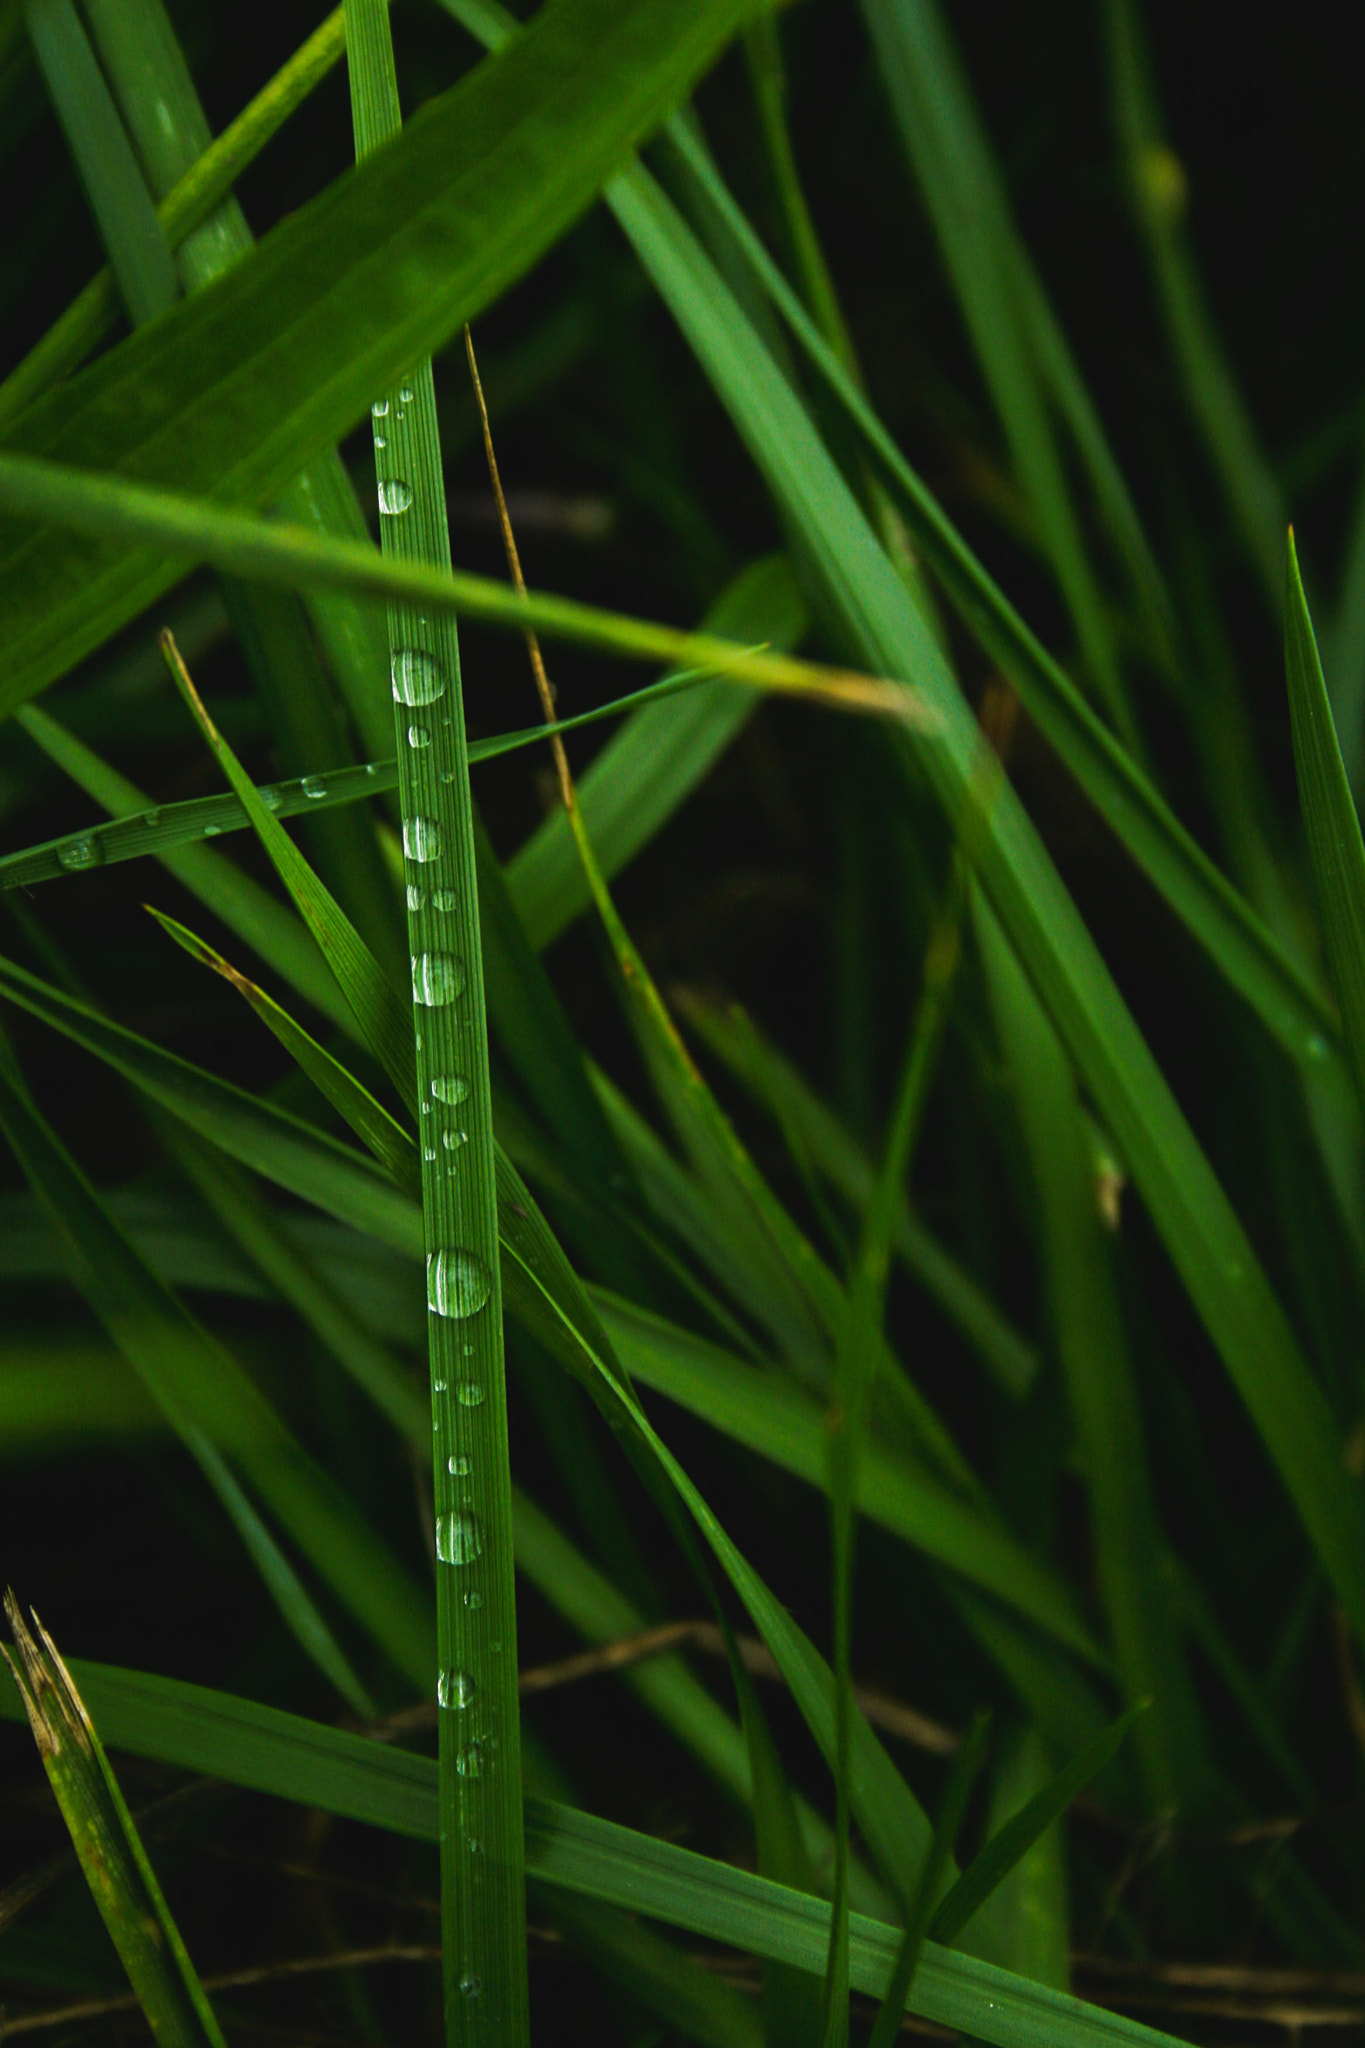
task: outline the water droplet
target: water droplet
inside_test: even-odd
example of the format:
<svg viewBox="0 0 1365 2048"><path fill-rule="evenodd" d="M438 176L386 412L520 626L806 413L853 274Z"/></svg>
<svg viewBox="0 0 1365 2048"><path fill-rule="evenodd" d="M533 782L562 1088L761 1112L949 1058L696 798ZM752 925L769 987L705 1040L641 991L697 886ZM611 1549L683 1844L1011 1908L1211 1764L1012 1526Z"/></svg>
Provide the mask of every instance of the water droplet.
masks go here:
<svg viewBox="0 0 1365 2048"><path fill-rule="evenodd" d="M385 436L376 432L374 436L374 445L377 450L381 450L387 447L387 441Z"/></svg>
<svg viewBox="0 0 1365 2048"><path fill-rule="evenodd" d="M485 1389L476 1382L465 1381L457 1384L456 1395L460 1404L467 1407L476 1407L482 1404L485 1399Z"/></svg>
<svg viewBox="0 0 1365 2048"><path fill-rule="evenodd" d="M440 698L446 690L447 678L439 663L429 654L419 649L395 650L391 658L391 685L394 700L413 706L429 704Z"/></svg>
<svg viewBox="0 0 1365 2048"><path fill-rule="evenodd" d="M464 1605L471 1610L481 1609L483 1602L482 1595L476 1591L464 1594Z"/></svg>
<svg viewBox="0 0 1365 2048"><path fill-rule="evenodd" d="M378 497L380 512L392 516L405 513L412 503L413 493L409 484L401 477L380 481L378 488Z"/></svg>
<svg viewBox="0 0 1365 2048"><path fill-rule="evenodd" d="M481 1988L479 1977L468 1974L461 1978L459 1987L462 1995L466 1998L473 1999L479 1996Z"/></svg>
<svg viewBox="0 0 1365 2048"><path fill-rule="evenodd" d="M100 863L103 858L103 848L99 841L89 835L71 840L59 848L57 856L60 865L67 870L76 871L89 868Z"/></svg>
<svg viewBox="0 0 1365 2048"><path fill-rule="evenodd" d="M443 1379L438 1378L433 1381L433 1390L438 1393L443 1393L447 1391L447 1382Z"/></svg>
<svg viewBox="0 0 1365 2048"><path fill-rule="evenodd" d="M142 821L143 825L150 828L154 827L159 823L161 814L159 807L154 807L143 814Z"/></svg>
<svg viewBox="0 0 1365 2048"><path fill-rule="evenodd" d="M465 1343L462 1348L464 1356L473 1356L474 1352L474 1347L472 1343Z"/></svg>
<svg viewBox="0 0 1365 2048"><path fill-rule="evenodd" d="M469 1084L463 1076L456 1075L434 1076L430 1083L430 1093L435 1100L452 1105L458 1104L466 1100L469 1094Z"/></svg>
<svg viewBox="0 0 1365 2048"><path fill-rule="evenodd" d="M463 1128L447 1129L442 1135L442 1143L447 1151L456 1151L468 1142L468 1134Z"/></svg>
<svg viewBox="0 0 1365 2048"><path fill-rule="evenodd" d="M451 913L457 909L459 900L457 892L450 889L440 889L433 892L432 900L433 908L440 913Z"/></svg>
<svg viewBox="0 0 1365 2048"><path fill-rule="evenodd" d="M473 1253L462 1250L442 1250L427 1256L427 1289L429 1306L445 1318L466 1319L477 1313L489 1299L492 1286L490 1274L484 1262Z"/></svg>
<svg viewBox="0 0 1365 2048"><path fill-rule="evenodd" d="M407 908L411 911L421 910L425 899L423 889L413 884L408 884L406 894Z"/></svg>
<svg viewBox="0 0 1365 2048"><path fill-rule="evenodd" d="M481 1855L483 1846L481 1840L477 1837L470 1836L467 1841L467 1846L468 1852L472 1855Z"/></svg>
<svg viewBox="0 0 1365 2048"><path fill-rule="evenodd" d="M471 1464L468 1456L451 1456L447 1463L447 1469L451 1476L465 1477L469 1475L471 1468Z"/></svg>
<svg viewBox="0 0 1365 2048"><path fill-rule="evenodd" d="M262 800L268 810L272 812L278 812L284 803L284 794L276 787L263 787L260 792Z"/></svg>
<svg viewBox="0 0 1365 2048"><path fill-rule="evenodd" d="M365 763L365 773L368 777L373 778L377 777L379 770L378 764L374 762Z"/></svg>
<svg viewBox="0 0 1365 2048"><path fill-rule="evenodd" d="M476 1689L475 1680L467 1672L442 1670L439 1674L437 1692L439 1706L444 1709L462 1710L468 1707L474 1696Z"/></svg>
<svg viewBox="0 0 1365 2048"><path fill-rule="evenodd" d="M400 390L400 399L402 403L407 404L412 402L413 398L413 392L411 388L405 385Z"/></svg>
<svg viewBox="0 0 1365 2048"><path fill-rule="evenodd" d="M377 418L384 417L389 412L389 402L387 397L373 402L371 409L372 415Z"/></svg>
<svg viewBox="0 0 1365 2048"><path fill-rule="evenodd" d="M322 777L315 775L310 775L303 778L300 785L303 793L308 800L319 800L326 796L326 784Z"/></svg>
<svg viewBox="0 0 1365 2048"><path fill-rule="evenodd" d="M203 826L202 836L207 839L221 835L222 827L214 823L210 823Z"/></svg>
<svg viewBox="0 0 1365 2048"><path fill-rule="evenodd" d="M481 1775L482 1761L480 1744L475 1742L459 1751L456 1758L456 1771L461 1777L476 1778Z"/></svg>
<svg viewBox="0 0 1365 2048"><path fill-rule="evenodd" d="M465 986L465 977L462 965L454 956L446 953L424 953L411 956L411 968L413 997L415 1001L429 1007L438 1007L454 1001L462 994Z"/></svg>
<svg viewBox="0 0 1365 2048"><path fill-rule="evenodd" d="M434 1163L438 1157L435 1147L423 1147L423 1160L427 1163Z"/></svg>
<svg viewBox="0 0 1365 2048"><path fill-rule="evenodd" d="M403 843L405 855L418 862L433 862L440 857L441 845L441 834L438 821L421 815L403 821Z"/></svg>
<svg viewBox="0 0 1365 2048"><path fill-rule="evenodd" d="M412 724L408 726L407 738L410 748L418 750L426 748L430 743L431 736L429 731L426 727L416 724Z"/></svg>
<svg viewBox="0 0 1365 2048"><path fill-rule="evenodd" d="M455 781L455 770L447 768L440 772L440 780L442 784L449 785Z"/></svg>
<svg viewBox="0 0 1365 2048"><path fill-rule="evenodd" d="M439 1561L461 1568L473 1562L481 1556L483 1551L482 1527L477 1518L466 1509L438 1517L436 1525L436 1550Z"/></svg>

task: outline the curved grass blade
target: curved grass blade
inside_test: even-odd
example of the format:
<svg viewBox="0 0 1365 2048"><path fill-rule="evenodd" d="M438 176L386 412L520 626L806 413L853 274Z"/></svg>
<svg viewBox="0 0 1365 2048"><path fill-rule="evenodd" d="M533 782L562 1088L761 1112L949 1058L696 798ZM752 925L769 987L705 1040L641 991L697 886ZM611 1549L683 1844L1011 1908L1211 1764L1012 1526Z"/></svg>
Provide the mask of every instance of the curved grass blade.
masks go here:
<svg viewBox="0 0 1365 2048"><path fill-rule="evenodd" d="M112 1745L428 1841L437 1837L436 1766L426 1758L222 1693L137 1672L74 1662L73 1672ZM829 1905L741 1870L547 1800L527 1796L527 1869L537 1880L586 1897L601 1898L701 1936L779 1960L819 1977L828 1936ZM914 2010L937 2023L1007 2048L1180 2048L1167 2034L931 1943L926 1947L912 1994ZM887 1987L901 1937L895 1928L855 1915L850 1926L850 1980L855 1988L881 1998ZM17 1720L24 1709L0 1672L0 1715Z"/></svg>
<svg viewBox="0 0 1365 2048"><path fill-rule="evenodd" d="M34 405L7 429L7 443L33 453L170 480L241 503L271 503L303 464L355 425L372 399L524 273L588 204L604 179L708 65L754 0L567 0L535 21L498 62L484 65L425 108L399 140L285 220L234 270ZM163 591L176 572L142 550L60 541L29 528L14 536L0 571L0 605L10 634L4 709L31 696Z"/></svg>
<svg viewBox="0 0 1365 2048"><path fill-rule="evenodd" d="M1323 943L1330 976L1340 1003L1344 1035L1361 1102L1365 1105L1365 845L1340 749L1290 528L1288 539L1285 605L1285 658L1298 789L1322 921Z"/></svg>
<svg viewBox="0 0 1365 2048"><path fill-rule="evenodd" d="M4 1603L19 1658L4 1653L22 1699L42 1761L92 1894L160 2048L227 2048L220 2030L73 1677L35 1615L39 1643L26 1625L11 1591Z"/></svg>

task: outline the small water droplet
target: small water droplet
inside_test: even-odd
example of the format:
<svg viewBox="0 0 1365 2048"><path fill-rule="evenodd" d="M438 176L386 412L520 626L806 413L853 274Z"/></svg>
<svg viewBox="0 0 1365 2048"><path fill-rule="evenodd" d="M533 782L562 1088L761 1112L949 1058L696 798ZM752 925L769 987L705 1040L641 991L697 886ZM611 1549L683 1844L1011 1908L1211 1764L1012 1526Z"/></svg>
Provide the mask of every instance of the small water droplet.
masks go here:
<svg viewBox="0 0 1365 2048"><path fill-rule="evenodd" d="M485 1401L485 1389L473 1380L457 1383L456 1394L458 1402L465 1407L477 1407Z"/></svg>
<svg viewBox="0 0 1365 2048"><path fill-rule="evenodd" d="M476 1591L464 1594L464 1604L467 1609L476 1610L482 1607L483 1601L481 1594Z"/></svg>
<svg viewBox="0 0 1365 2048"><path fill-rule="evenodd" d="M443 1393L447 1391L447 1384L446 1380L438 1378L433 1381L433 1390L438 1393Z"/></svg>
<svg viewBox="0 0 1365 2048"><path fill-rule="evenodd" d="M433 892L432 900L433 908L440 913L451 913L457 909L459 900L457 892L450 889L440 889Z"/></svg>
<svg viewBox="0 0 1365 2048"><path fill-rule="evenodd" d="M468 1973L460 1979L460 1987L461 1995L468 1999L473 1999L479 1997L481 1986L478 1977Z"/></svg>
<svg viewBox="0 0 1365 2048"><path fill-rule="evenodd" d="M434 861L440 857L441 847L441 835L439 823L434 819L418 815L403 821L403 840L404 852L409 858L422 863Z"/></svg>
<svg viewBox="0 0 1365 2048"><path fill-rule="evenodd" d="M476 1689L475 1680L467 1672L442 1670L438 1676L437 1696L439 1706L444 1709L461 1710L467 1708L474 1696Z"/></svg>
<svg viewBox="0 0 1365 2048"><path fill-rule="evenodd" d="M475 1348L472 1343L465 1343L462 1348L464 1356L473 1356Z"/></svg>
<svg viewBox="0 0 1365 2048"><path fill-rule="evenodd" d="M318 800L324 798L327 794L325 781L322 777L315 775L310 775L302 778L300 786L305 797L311 800Z"/></svg>
<svg viewBox="0 0 1365 2048"><path fill-rule="evenodd" d="M391 685L394 700L412 706L424 705L435 701L443 695L447 686L447 678L439 663L429 654L419 649L402 649L394 652L391 658Z"/></svg>
<svg viewBox="0 0 1365 2048"><path fill-rule="evenodd" d="M424 891L415 884L408 884L406 891L407 908L411 911L416 911L422 908L424 901Z"/></svg>
<svg viewBox="0 0 1365 2048"><path fill-rule="evenodd" d="M408 728L407 735L408 745L415 750L425 749L430 744L431 736L427 728L418 724L411 724Z"/></svg>
<svg viewBox="0 0 1365 2048"><path fill-rule="evenodd" d="M481 1840L477 1837L470 1836L467 1840L467 1848L470 1855L481 1855L483 1846Z"/></svg>
<svg viewBox="0 0 1365 2048"><path fill-rule="evenodd" d="M160 820L161 814L159 807L154 807L143 814L142 819L143 825L150 828L157 826Z"/></svg>
<svg viewBox="0 0 1365 2048"><path fill-rule="evenodd" d="M374 436L374 445L377 450L381 450L387 447L387 441L385 436L376 432Z"/></svg>
<svg viewBox="0 0 1365 2048"><path fill-rule="evenodd" d="M263 787L260 791L261 798L267 809L273 813L279 811L284 801L284 796L280 789L273 787Z"/></svg>
<svg viewBox="0 0 1365 2048"><path fill-rule="evenodd" d="M76 872L97 865L103 860L103 848L99 841L87 834L63 844L58 850L57 859L63 868Z"/></svg>
<svg viewBox="0 0 1365 2048"><path fill-rule="evenodd" d="M466 1509L438 1517L436 1525L436 1553L441 1562L458 1567L467 1566L483 1554L483 1538L481 1525L476 1517Z"/></svg>
<svg viewBox="0 0 1365 2048"><path fill-rule="evenodd" d="M429 1306L444 1318L467 1319L481 1310L490 1297L492 1285L488 1268L478 1256L465 1250L442 1250L427 1256L427 1289Z"/></svg>
<svg viewBox="0 0 1365 2048"><path fill-rule="evenodd" d="M471 1464L468 1456L452 1456L448 1459L447 1466L448 1471L451 1476L465 1477L469 1475L471 1468Z"/></svg>
<svg viewBox="0 0 1365 2048"><path fill-rule="evenodd" d="M365 764L365 773L367 777L374 778L378 776L379 770L378 764L374 762L369 762Z"/></svg>
<svg viewBox="0 0 1365 2048"><path fill-rule="evenodd" d="M435 1100L452 1105L458 1104L466 1100L469 1094L469 1084L463 1076L455 1075L434 1076L430 1083L430 1093Z"/></svg>
<svg viewBox="0 0 1365 2048"><path fill-rule="evenodd" d="M373 402L371 409L372 415L377 418L384 417L389 412L389 402L386 397Z"/></svg>
<svg viewBox="0 0 1365 2048"><path fill-rule="evenodd" d="M468 1142L468 1134L463 1128L447 1129L442 1135L442 1143L447 1151L456 1151Z"/></svg>
<svg viewBox="0 0 1365 2048"><path fill-rule="evenodd" d="M423 1148L423 1160L427 1163L433 1163L437 1160L438 1155L434 1147L427 1146Z"/></svg>
<svg viewBox="0 0 1365 2048"><path fill-rule="evenodd" d="M456 1771L461 1777L476 1778L481 1775L482 1763L481 1746L477 1741L458 1751L456 1759Z"/></svg>
<svg viewBox="0 0 1365 2048"><path fill-rule="evenodd" d="M449 785L454 783L455 779L455 770L447 768L440 771L440 780L442 784Z"/></svg>
<svg viewBox="0 0 1365 2048"><path fill-rule="evenodd" d="M411 387L405 385L400 390L400 399L402 403L407 404L412 402L413 398L413 392Z"/></svg>
<svg viewBox="0 0 1365 2048"><path fill-rule="evenodd" d="M222 827L214 823L210 823L203 826L202 836L207 839L221 835Z"/></svg>
<svg viewBox="0 0 1365 2048"><path fill-rule="evenodd" d="M464 991L465 977L462 965L454 956L446 953L424 953L411 956L412 989L414 1001L429 1007L439 1007L455 1001Z"/></svg>
<svg viewBox="0 0 1365 2048"><path fill-rule="evenodd" d="M413 500L413 492L407 481L398 477L379 482L378 497L380 511L392 517L406 512Z"/></svg>

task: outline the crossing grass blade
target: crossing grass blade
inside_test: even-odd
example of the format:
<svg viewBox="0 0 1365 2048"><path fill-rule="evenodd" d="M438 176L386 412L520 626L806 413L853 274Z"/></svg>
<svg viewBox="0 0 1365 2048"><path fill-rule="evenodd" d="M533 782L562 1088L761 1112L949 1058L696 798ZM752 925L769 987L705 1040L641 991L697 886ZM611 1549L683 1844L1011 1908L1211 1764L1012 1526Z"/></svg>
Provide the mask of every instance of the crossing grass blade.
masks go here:
<svg viewBox="0 0 1365 2048"><path fill-rule="evenodd" d="M436 1768L431 1760L219 1692L133 1671L73 1662L73 1674L111 1744L423 1839L434 1842L437 1833ZM527 1869L540 1882L624 1906L686 1931L775 1959L819 1977L828 1935L829 1905L712 1859L550 1801L527 1797ZM912 1993L912 2010L938 2023L1009 2048L1172 2048L1172 2036L932 1943L926 1946ZM884 1997L901 1937L895 1928L855 1915L851 1919L850 1980L854 1988ZM17 1720L24 1709L0 1675L0 1713Z"/></svg>
<svg viewBox="0 0 1365 2048"><path fill-rule="evenodd" d="M1329 972L1340 1003L1344 1036L1361 1101L1365 1104L1365 846L1337 736L1291 530L1288 538L1285 604L1285 654L1293 745L1299 794L1322 923L1324 949Z"/></svg>
<svg viewBox="0 0 1365 2048"><path fill-rule="evenodd" d="M37 1639L27 1626L11 1591L4 1602L19 1661L4 1651L46 1771L96 1905L118 1951L159 2048L226 2048L223 2037L76 1684L51 1638L34 1616Z"/></svg>

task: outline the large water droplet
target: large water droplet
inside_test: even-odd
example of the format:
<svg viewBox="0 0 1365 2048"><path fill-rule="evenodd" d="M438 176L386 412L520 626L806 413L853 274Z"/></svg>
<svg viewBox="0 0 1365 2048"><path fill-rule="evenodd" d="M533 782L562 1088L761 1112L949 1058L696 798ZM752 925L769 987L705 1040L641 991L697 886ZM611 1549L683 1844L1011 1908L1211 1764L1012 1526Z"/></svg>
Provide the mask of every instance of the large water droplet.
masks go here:
<svg viewBox="0 0 1365 2048"><path fill-rule="evenodd" d="M471 1463L468 1456L449 1456L447 1463L447 1469L451 1476L465 1477L469 1475L471 1468Z"/></svg>
<svg viewBox="0 0 1365 2048"><path fill-rule="evenodd" d="M284 801L283 793L276 787L263 787L260 791L261 798L266 808L272 812L279 811Z"/></svg>
<svg viewBox="0 0 1365 2048"><path fill-rule="evenodd" d="M462 1128L447 1129L442 1135L442 1143L447 1151L457 1151L468 1142L468 1133Z"/></svg>
<svg viewBox="0 0 1365 2048"><path fill-rule="evenodd" d="M485 1389L474 1381L465 1381L457 1384L456 1395L460 1404L467 1407L476 1407L482 1404L485 1399Z"/></svg>
<svg viewBox="0 0 1365 2048"><path fill-rule="evenodd" d="M491 1295L491 1277L485 1263L473 1253L462 1250L442 1250L427 1256L427 1289L429 1306L444 1317L463 1319L473 1316L485 1305Z"/></svg>
<svg viewBox="0 0 1365 2048"><path fill-rule="evenodd" d="M469 1094L469 1084L463 1076L455 1075L434 1076L430 1083L430 1092L434 1099L440 1102L452 1105L458 1104L466 1100Z"/></svg>
<svg viewBox="0 0 1365 2048"><path fill-rule="evenodd" d="M475 1680L467 1672L442 1670L438 1677L438 1704L442 1709L461 1710L467 1708L474 1696L476 1689Z"/></svg>
<svg viewBox="0 0 1365 2048"><path fill-rule="evenodd" d="M458 907L459 900L457 892L451 889L440 889L433 892L432 900L433 908L440 913L450 913L455 911Z"/></svg>
<svg viewBox="0 0 1365 2048"><path fill-rule="evenodd" d="M64 844L58 850L57 859L63 868L73 871L78 871L100 864L103 858L103 847L93 836L83 835Z"/></svg>
<svg viewBox="0 0 1365 2048"><path fill-rule="evenodd" d="M381 481L377 489L380 512L393 516L405 513L412 503L414 493L406 480L398 478Z"/></svg>
<svg viewBox="0 0 1365 2048"><path fill-rule="evenodd" d="M207 823L202 830L202 836L206 839L222 835L222 827L215 823Z"/></svg>
<svg viewBox="0 0 1365 2048"><path fill-rule="evenodd" d="M315 775L310 775L302 778L301 789L306 798L313 800L319 800L326 796L326 784L322 777Z"/></svg>
<svg viewBox="0 0 1365 2048"><path fill-rule="evenodd" d="M481 1593L475 1591L464 1594L464 1604L467 1609L476 1610L482 1607L483 1602Z"/></svg>
<svg viewBox="0 0 1365 2048"><path fill-rule="evenodd" d="M411 911L421 910L424 900L424 892L418 885L408 884L406 891L407 908Z"/></svg>
<svg viewBox="0 0 1365 2048"><path fill-rule="evenodd" d="M425 1163L434 1163L437 1159L438 1155L434 1147L428 1146L423 1148L422 1156Z"/></svg>
<svg viewBox="0 0 1365 2048"><path fill-rule="evenodd" d="M391 658L391 682L393 699L411 706L425 705L435 701L443 695L447 686L447 678L439 663L429 654L419 649L395 650Z"/></svg>
<svg viewBox="0 0 1365 2048"><path fill-rule="evenodd" d="M418 862L430 862L440 858L441 838L440 826L435 819L418 815L403 821L403 843L405 855Z"/></svg>
<svg viewBox="0 0 1365 2048"><path fill-rule="evenodd" d="M407 732L407 738L410 748L417 750L424 749L429 746L431 738L429 730L424 726L415 723L409 725Z"/></svg>
<svg viewBox="0 0 1365 2048"><path fill-rule="evenodd" d="M483 1550L482 1528L477 1518L466 1509L438 1517L436 1525L436 1552L441 1562L461 1568L481 1557Z"/></svg>
<svg viewBox="0 0 1365 2048"><path fill-rule="evenodd" d="M407 404L412 402L413 398L413 389L405 384L400 390L400 399L402 403Z"/></svg>
<svg viewBox="0 0 1365 2048"><path fill-rule="evenodd" d="M424 953L411 956L412 989L414 1001L429 1007L443 1006L456 1000L465 988L465 977L462 965L453 955L445 953Z"/></svg>
<svg viewBox="0 0 1365 2048"><path fill-rule="evenodd" d="M384 417L389 412L389 402L386 397L373 402L371 409L372 415L377 418Z"/></svg>

